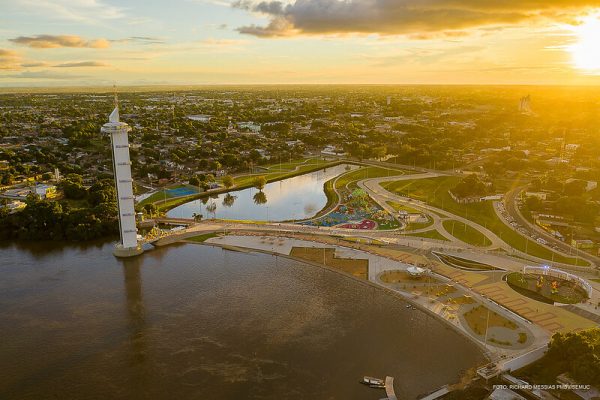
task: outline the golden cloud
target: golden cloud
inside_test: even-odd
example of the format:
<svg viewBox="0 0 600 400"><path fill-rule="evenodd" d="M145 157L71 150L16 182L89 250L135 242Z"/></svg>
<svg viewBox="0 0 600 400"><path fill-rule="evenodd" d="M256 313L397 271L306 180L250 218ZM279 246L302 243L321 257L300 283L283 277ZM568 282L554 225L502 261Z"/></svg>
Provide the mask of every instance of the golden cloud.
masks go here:
<svg viewBox="0 0 600 400"><path fill-rule="evenodd" d="M38 35L34 36L21 36L8 40L16 44L33 48L42 49L67 47L74 48L95 48L99 49L104 48L108 48L110 45L109 41L105 39L86 40L76 35Z"/></svg>
<svg viewBox="0 0 600 400"><path fill-rule="evenodd" d="M600 0L410 0L295 0L285 4L280 1L261 1L239 0L232 6L268 16L270 20L266 26L251 25L237 28L240 33L263 37L281 37L302 34L338 34L351 33L391 35L412 35L430 37L427 33L448 32L447 36L452 36L452 32L462 32L466 29L485 26L508 25L545 18L560 21L572 21L574 17L589 9L600 6Z"/></svg>
<svg viewBox="0 0 600 400"><path fill-rule="evenodd" d="M21 60L21 56L16 52L12 50L4 49L0 49L0 70L17 70L21 68L20 64Z"/></svg>

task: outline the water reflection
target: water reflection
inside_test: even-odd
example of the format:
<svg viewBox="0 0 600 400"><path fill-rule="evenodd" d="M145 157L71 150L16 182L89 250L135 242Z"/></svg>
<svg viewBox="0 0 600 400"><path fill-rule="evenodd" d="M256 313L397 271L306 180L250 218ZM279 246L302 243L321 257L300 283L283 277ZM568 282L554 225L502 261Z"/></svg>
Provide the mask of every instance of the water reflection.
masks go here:
<svg viewBox="0 0 600 400"><path fill-rule="evenodd" d="M210 212L212 217L237 220L241 219L283 221L310 218L326 205L327 199L323 189L325 182L345 172L349 169L354 169L358 166L340 165L267 184L261 192L254 187L242 190L234 191L229 194L235 197L234 202L229 206L231 199L226 199L228 194L221 194L212 197L220 206ZM210 203L206 197L179 206L169 211L166 216L177 218L192 218L193 213L200 213L203 207Z"/></svg>
<svg viewBox="0 0 600 400"><path fill-rule="evenodd" d="M222 204L225 207L232 207L234 204L237 197L237 196L232 195L229 193L228 193L224 196Z"/></svg>
<svg viewBox="0 0 600 400"><path fill-rule="evenodd" d="M139 365L144 363L146 354L145 329L146 325L145 318L141 272L141 257L127 260L123 263L124 282L126 299L126 308L129 332L129 341L131 348L131 357L130 361L132 365Z"/></svg>
<svg viewBox="0 0 600 400"><path fill-rule="evenodd" d="M266 204L267 202L267 197L265 193L261 191L258 191L253 197L254 203L258 205Z"/></svg>

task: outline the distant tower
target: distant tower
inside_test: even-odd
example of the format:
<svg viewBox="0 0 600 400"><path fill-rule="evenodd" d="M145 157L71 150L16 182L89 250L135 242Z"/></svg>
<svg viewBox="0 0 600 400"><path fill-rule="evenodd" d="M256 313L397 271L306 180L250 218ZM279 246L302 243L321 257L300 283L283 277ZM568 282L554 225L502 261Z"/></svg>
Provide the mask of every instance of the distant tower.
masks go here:
<svg viewBox="0 0 600 400"><path fill-rule="evenodd" d="M530 103L531 105L531 99L530 95L528 95L525 97L520 98L519 103L519 112L526 114L532 113L531 112L531 108Z"/></svg>
<svg viewBox="0 0 600 400"><path fill-rule="evenodd" d="M137 240L137 233L135 215L132 181L130 156L129 152L128 133L131 129L126 123L119 121L119 111L117 97L115 93L115 107L109 117L109 122L103 125L100 132L110 135L112 147L114 179L117 195L117 199L119 218L120 242L116 244L114 251L114 255L118 257L128 257L137 255L142 253L143 251Z"/></svg>
<svg viewBox="0 0 600 400"><path fill-rule="evenodd" d="M387 96L387 104L388 106L391 105L391 96Z"/></svg>

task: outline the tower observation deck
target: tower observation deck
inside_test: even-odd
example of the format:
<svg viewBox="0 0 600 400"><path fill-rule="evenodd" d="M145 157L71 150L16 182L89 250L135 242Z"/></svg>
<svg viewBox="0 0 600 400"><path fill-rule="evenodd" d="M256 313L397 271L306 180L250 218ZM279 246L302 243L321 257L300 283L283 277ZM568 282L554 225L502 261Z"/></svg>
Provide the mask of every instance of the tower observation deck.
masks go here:
<svg viewBox="0 0 600 400"><path fill-rule="evenodd" d="M115 100L115 108L109 116L109 122L102 126L101 132L110 135L111 139L114 177L117 199L119 218L120 242L115 245L114 255L118 257L128 257L137 255L142 253L143 251L137 240L137 232L135 215L130 156L128 138L128 133L131 129L129 125L119 120L119 111L118 104Z"/></svg>

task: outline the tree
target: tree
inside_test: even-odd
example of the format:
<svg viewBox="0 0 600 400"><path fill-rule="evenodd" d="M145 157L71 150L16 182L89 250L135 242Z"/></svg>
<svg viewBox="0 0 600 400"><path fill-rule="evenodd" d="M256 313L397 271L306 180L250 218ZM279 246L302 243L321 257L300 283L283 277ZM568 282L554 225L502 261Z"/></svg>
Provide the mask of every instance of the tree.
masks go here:
<svg viewBox="0 0 600 400"><path fill-rule="evenodd" d="M197 176L193 176L189 179L188 183L193 186L198 186L200 185L200 181Z"/></svg>
<svg viewBox="0 0 600 400"><path fill-rule="evenodd" d="M263 190L267 182L267 180L265 176L258 176L256 177L255 177L253 182L253 186L261 191Z"/></svg>
<svg viewBox="0 0 600 400"><path fill-rule="evenodd" d="M582 196L585 192L587 184L587 182L583 180L574 180L567 183L565 183L563 190L564 194L568 196Z"/></svg>
<svg viewBox="0 0 600 400"><path fill-rule="evenodd" d="M525 199L525 204L528 210L531 211L540 211L542 207L542 202L538 197L534 196L530 196Z"/></svg>
<svg viewBox="0 0 600 400"><path fill-rule="evenodd" d="M193 213L193 215L192 216L195 222L200 222L202 220L203 216L202 214L197 213Z"/></svg>
<svg viewBox="0 0 600 400"><path fill-rule="evenodd" d="M156 214L157 210L156 206L152 203L147 203L149 204L145 204L143 208L144 212L151 217Z"/></svg>
<svg viewBox="0 0 600 400"><path fill-rule="evenodd" d="M86 191L83 185L83 180L81 175L75 174L69 174L61 180L60 186L66 198L76 200L83 199L86 195Z"/></svg>
<svg viewBox="0 0 600 400"><path fill-rule="evenodd" d="M480 196L485 195L487 190L486 185L480 180L478 176L474 174L470 174L461 181L452 191L456 196L463 198L469 197Z"/></svg>
<svg viewBox="0 0 600 400"><path fill-rule="evenodd" d="M231 188L234 184L234 180L232 176L231 175L227 175L223 177L222 181L224 185L227 189Z"/></svg>

